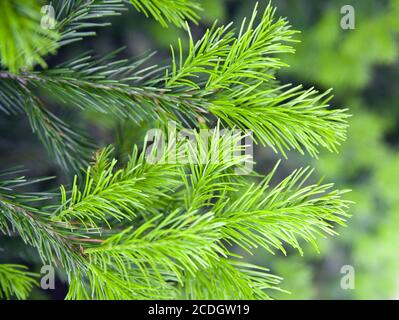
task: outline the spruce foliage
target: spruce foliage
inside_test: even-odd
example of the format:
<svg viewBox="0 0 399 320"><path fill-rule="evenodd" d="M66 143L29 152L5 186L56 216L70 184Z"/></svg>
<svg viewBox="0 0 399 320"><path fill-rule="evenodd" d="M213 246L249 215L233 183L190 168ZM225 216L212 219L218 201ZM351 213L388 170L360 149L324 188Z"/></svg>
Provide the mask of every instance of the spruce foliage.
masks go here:
<svg viewBox="0 0 399 320"><path fill-rule="evenodd" d="M309 169L299 169L281 181L273 181L278 165L267 175L237 176L236 170L252 160L244 155L213 162L214 157L227 153L242 154L241 134L223 135L223 128L251 130L255 141L285 156L290 149L316 157L321 147L334 152L345 138L347 110L329 108L330 93L278 84L274 71L285 66L278 55L293 52L294 33L285 19L276 17L274 8L270 5L265 8L255 7L252 16L240 23L220 26L216 23L197 40L193 39L188 21L198 22L201 12L198 3L192 0L132 0L131 4L121 0L89 0L53 1L56 24L53 30L42 29L37 14L41 1L3 0L0 6L10 12L4 20L5 10L0 10L0 111L27 117L34 132L46 148L50 156L74 178L70 185L61 185L59 192L33 194L22 191L23 187L42 180L27 181L19 170L10 170L0 175L0 230L4 235L21 237L27 245L35 247L43 263L54 265L67 276L69 287L67 299L268 299L279 286L280 278L257 266L246 263L236 252L238 247L252 254L258 246L270 252L287 252L288 245L302 252L301 245L303 240L317 246L317 236L335 235L334 226L345 224L348 201L341 197L346 191L334 190L332 184L314 183ZM105 26L104 19L134 8L166 27L171 24L184 28L189 34L188 52L184 51L182 41L177 48L172 47L170 63L160 66L147 66L149 57L120 60L116 51L99 58L88 52L60 65L47 67L45 58L60 48L94 35L95 28ZM210 127L216 121L216 127L207 138L206 149L198 130L190 144L180 140L174 148L164 148L160 162L148 163L144 146L134 146L127 160L116 160L112 146L100 149L90 139L50 111L42 97L51 96L62 105L136 123L154 121L163 129L171 120L180 128L188 125L193 128ZM32 286L36 284L35 275L18 266L3 264L0 268L0 297L26 298ZM180 155L191 155L191 163L166 161L176 152Z"/></svg>

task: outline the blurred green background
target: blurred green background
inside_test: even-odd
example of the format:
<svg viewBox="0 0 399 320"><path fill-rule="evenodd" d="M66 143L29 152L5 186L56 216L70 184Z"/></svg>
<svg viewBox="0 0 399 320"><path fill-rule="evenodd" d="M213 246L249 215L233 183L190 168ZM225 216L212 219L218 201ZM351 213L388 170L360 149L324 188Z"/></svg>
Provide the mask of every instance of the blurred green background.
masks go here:
<svg viewBox="0 0 399 320"><path fill-rule="evenodd" d="M399 298L399 74L399 0L324 0L274 0L273 5L277 7L277 14L288 18L294 28L302 32L297 35L296 54L282 57L291 67L280 70L279 79L284 83L303 83L305 87L313 86L321 90L334 88L334 98L331 105L349 108L352 115L347 142L342 145L339 154L323 154L316 160L292 154L283 166L287 170L311 163L316 169L317 174L328 182L335 181L338 188L348 188L353 190L349 197L357 203L352 206L348 227L339 229L340 236L321 240L319 254L311 247L305 247L303 258L296 252L290 251L288 257L267 255L262 252L253 257L247 257L252 261L270 268L272 272L284 277L283 288L291 292L274 294L275 299L387 299ZM54 57L50 57L50 65L90 48L100 55L126 45L123 55L134 56L157 50L158 54L152 60L161 62L170 57L169 44L176 44L178 38L187 38L185 31L172 26L167 29L138 13L132 8L129 12L112 20L113 26L98 31L98 36L62 50ZM0 170L17 165L24 165L32 176L54 175L59 177L44 187L55 187L69 177L49 160L44 150L31 132L27 122L18 118L11 118L0 114ZM151 123L138 130L128 123L116 123L89 113L79 114L53 106L63 117L73 121L89 132L102 146L117 140L120 148L130 148L133 142L141 143L142 134ZM192 27L194 36L199 36L216 18L221 23L240 20L251 13L256 1L248 0L202 0L203 10L201 24ZM258 170L265 173L271 168L271 164L279 157L267 149L257 148L255 158ZM355 8L356 26L354 30L343 30L340 25L342 5L352 4ZM352 265L355 271L355 289L343 290L339 284L343 276L340 269L345 265ZM15 241L13 252L9 254L22 260L30 251L21 244ZM60 282L56 291L48 293L50 298L62 298L66 287ZM36 291L33 297L46 297L47 293ZM259 1L262 7L269 1Z"/></svg>

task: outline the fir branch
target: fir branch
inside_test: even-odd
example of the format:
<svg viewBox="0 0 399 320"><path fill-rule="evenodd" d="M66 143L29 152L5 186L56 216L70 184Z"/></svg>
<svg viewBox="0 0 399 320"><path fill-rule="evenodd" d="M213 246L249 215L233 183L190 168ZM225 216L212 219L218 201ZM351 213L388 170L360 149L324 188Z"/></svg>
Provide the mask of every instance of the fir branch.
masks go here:
<svg viewBox="0 0 399 320"><path fill-rule="evenodd" d="M0 187L0 232L10 236L17 232L24 242L36 248L43 262L61 266L66 270L72 272L80 268L84 268L84 264L79 251L79 246L69 239L72 234L76 236L79 232L78 228L72 229L66 229L64 225L53 223L49 220L47 212L42 212L31 205L35 203L45 201L53 196L50 194L19 194L14 190L23 186L41 181L37 180L28 181L22 176L14 178L18 171L11 171L1 174ZM82 237L86 236L82 234Z"/></svg>
<svg viewBox="0 0 399 320"><path fill-rule="evenodd" d="M95 31L91 30L101 27L109 26L111 23L102 21L99 22L95 20L101 20L107 17L115 16L119 15L126 10L125 5L123 0L70 0L66 1L62 0L54 0L54 7L56 15L55 19L57 22L56 27L60 34L60 38L57 44L61 47L81 40L86 37L96 35Z"/></svg>
<svg viewBox="0 0 399 320"><path fill-rule="evenodd" d="M222 210L217 213L220 217L220 221L224 222L225 226L222 231L224 240L238 245L249 252L254 248L260 246L272 253L274 248L286 253L283 243L289 244L303 254L298 238L311 243L317 249L316 236L336 234L332 224L345 225L345 219L349 216L346 212L351 201L342 200L342 195L348 192L347 190L340 191L331 189L333 185L328 183L324 185L317 183L304 186L312 172L307 169L301 169L294 172L273 188L268 187L275 170L274 170L258 185L252 183L240 197L221 206Z"/></svg>
<svg viewBox="0 0 399 320"><path fill-rule="evenodd" d="M150 163L146 157L146 146L140 154L137 147L124 165L112 158L113 148L107 148L97 153L81 179L76 176L71 186L61 186L61 195L19 193L16 189L29 183L22 177L10 178L14 172L0 176L0 231L10 236L18 235L28 244L36 247L43 262L58 265L67 273L70 284L68 299L125 299L179 297L202 299L214 298L255 299L269 299L268 292L278 285L279 279L261 268L243 263L233 254L234 244L252 253L258 245L271 252L279 250L285 253L285 243L301 251L301 241L311 242L316 248L316 236L335 235L334 226L345 224L348 201L341 198L346 191L332 190L333 184L307 184L311 171L307 169L297 170L273 188L269 186L275 169L261 183L249 185L245 179L233 177L234 169L251 159L245 156L231 157L225 155L241 153L245 146L240 146L241 134L221 134L223 126L252 130L257 140L284 155L287 150L294 149L316 156L320 146L332 151L345 139L347 111L328 109L329 93L320 94L315 91L278 85L274 79L275 70L285 65L276 57L280 53L292 52L291 45L293 33L285 19L274 19L275 11L269 4L255 27L258 15L256 6L250 21L243 20L237 35L231 25L210 28L196 43L190 35L189 53L184 57L181 41L176 55L172 48L172 61L169 69L143 66L147 60L118 60L115 52L101 59L83 55L52 69L36 71L20 70L22 63L13 67L19 74L8 71L0 72L0 110L8 114L26 113L33 128L50 151L65 166L88 153L72 129L45 108L36 92L44 91L65 104L110 115L118 119L142 120L150 116L164 124L172 118L180 125L216 116L223 121L205 140L197 131L189 141L183 138L164 149L158 162ZM58 30L61 34L60 46L93 34L88 29L104 25L91 20L121 13L125 5L119 0L75 0L58 3ZM164 25L171 23L182 26L186 19L195 20L197 6L193 1L131 0L138 10L153 16ZM14 291L17 297L25 297L30 288L27 279L20 273L24 280L13 289L9 283L1 289L8 299ZM159 151L154 144L149 156L153 156ZM4 53L0 43L2 62Z"/></svg>
<svg viewBox="0 0 399 320"><path fill-rule="evenodd" d="M83 55L49 70L32 73L25 73L19 76L20 81L24 81L31 90L38 89L53 96L65 104L77 107L82 110L91 110L105 114L110 114L119 119L130 119L137 123L147 119L171 119L183 121L195 119L200 110L203 110L202 101L185 92L173 92L158 85L164 80L160 75L162 69L156 66L148 67L142 67L152 55L148 55L144 58L133 60L114 60L119 50L100 58L92 57L88 54Z"/></svg>
<svg viewBox="0 0 399 320"><path fill-rule="evenodd" d="M301 86L291 88L287 85L276 89L268 89L261 87L246 90L242 92L236 92L226 95L221 94L210 108L211 112L224 121L229 126L237 126L243 130L250 129L262 144L269 146L276 152L281 152L286 158L286 150L296 150L303 154L305 149L312 156L317 158L320 146L337 153L337 146L346 139L347 120L349 116L346 109L330 109L328 104L331 99L330 90L320 94L315 89L301 90Z"/></svg>
<svg viewBox="0 0 399 320"><path fill-rule="evenodd" d="M320 146L335 152L337 146L346 139L347 117L346 110L330 110L328 103L331 98L328 91L321 94L312 89L302 91L300 86L292 88L276 85L273 72L284 65L276 55L294 51L289 44L294 41L292 37L296 32L291 30L286 20L281 18L275 21L275 10L269 5L265 10L258 25L254 26L258 14L256 6L249 22L243 21L238 35L235 39L233 30L229 30L230 26L216 28L215 26L208 30L203 37L194 44L190 34L190 44L187 56L183 57L182 46L179 41L179 54L178 59L172 47L172 65L166 76L166 87L177 88L185 88L195 95L201 97L204 102L206 114L212 114L223 120L227 126L253 131L255 138L263 144L269 146L276 152L281 152L285 157L287 150L295 149L303 154L305 149L311 156L317 157Z"/></svg>
<svg viewBox="0 0 399 320"><path fill-rule="evenodd" d="M112 266L124 273L129 274L129 266L133 265L146 277L149 271L162 278L165 271L173 274L179 282L183 282L185 272L193 274L200 268L205 268L223 252L216 242L219 238L220 222L213 224L214 218L212 213L196 216L189 214L182 214L177 210L164 216L158 216L142 224L136 229L129 228L109 238L101 245L86 249L85 252L94 264L100 265L102 269L107 269Z"/></svg>
<svg viewBox="0 0 399 320"><path fill-rule="evenodd" d="M148 272L144 278L140 271L134 268L129 268L129 274L123 274L110 268L106 270L99 268L92 264L89 264L87 273L83 274L77 273L71 280L68 293L66 299L70 300L74 299L81 300L125 300L170 299L177 296L176 288L168 281L175 279L165 274L163 279Z"/></svg>
<svg viewBox="0 0 399 320"><path fill-rule="evenodd" d="M80 166L87 163L88 156L94 148L94 144L86 137L76 129L73 128L43 106L42 102L27 86L26 78L22 75L11 76L7 73L0 73L0 78L2 74L3 78L0 82L0 96L5 99L0 99L0 109L7 114L17 114L24 113L28 117L32 130L38 137L52 158L66 170L78 170Z"/></svg>
<svg viewBox="0 0 399 320"><path fill-rule="evenodd" d="M151 16L163 26L168 27L169 22L179 27L184 27L186 20L190 20L196 23L199 17L197 11L200 11L201 9L200 5L194 0L130 0L134 7L140 12L144 13L147 17Z"/></svg>
<svg viewBox="0 0 399 320"><path fill-rule="evenodd" d="M115 52L101 59L93 59L89 56L80 57L51 70L20 75L19 81L26 82L27 86L33 89L37 87L54 95L60 100L83 109L91 109L101 113L112 114L120 118L129 118L139 122L149 117L165 121L171 119L184 123L194 122L200 114L207 115L213 114L221 118L229 126L252 130L260 142L286 155L286 150L295 149L303 153L304 149L315 158L321 146L333 152L345 137L347 116L344 110L328 110L329 91L319 95L315 90L300 91L298 86L288 90L286 86L277 87L270 79L274 78L271 69L278 68L280 64L273 54L286 52L289 47L281 43L290 42L293 33L283 19L273 22L274 10L268 5L259 24L255 29L254 24L257 13L256 8L248 25L244 21L238 38L234 40L233 34L228 27L211 28L196 44L191 39L189 53L184 62L181 46L179 62L173 53L172 74L167 73L165 80L160 74L163 68L140 68L145 61L114 60ZM231 52L242 52L242 56L231 56ZM200 76L207 75L206 86ZM259 64L259 60L268 65ZM199 82L193 81L198 77Z"/></svg>
<svg viewBox="0 0 399 320"><path fill-rule="evenodd" d="M31 69L37 64L46 67L46 63L43 57L50 53L54 53L57 48L57 42L59 39L59 34L54 30L47 29L41 27L41 19L39 3L35 0L2 0L0 3L0 55L1 65L6 68L12 73L17 73L22 69Z"/></svg>
<svg viewBox="0 0 399 320"><path fill-rule="evenodd" d="M234 32L230 31L231 24L225 26L217 27L215 23L211 28L206 30L205 34L197 41L194 43L188 24L187 27L189 38L189 45L188 54L184 58L183 47L179 38L178 57L175 53L173 46L171 46L172 60L171 72L169 75L169 69L166 70L166 87L188 86L194 89L200 89L200 86L190 78L197 78L201 75L207 74L211 76L214 72L220 62L224 60L228 55L231 48L231 43L234 39Z"/></svg>
<svg viewBox="0 0 399 320"><path fill-rule="evenodd" d="M169 190L175 186L178 174L175 165L166 164L150 165L146 162L144 153L139 155L136 147L125 168L116 169L116 160L107 159L104 155L110 152L107 148L97 157L98 161L93 174L90 166L86 171L84 183L81 189L76 176L68 199L65 188L61 186L62 204L52 217L53 221L65 221L76 220L88 226L96 226L99 221L104 222L109 226L109 219L119 220L126 219L130 220L136 216L138 210L143 214L147 212L153 212L165 205L164 201ZM98 169L102 168L101 173Z"/></svg>
<svg viewBox="0 0 399 320"><path fill-rule="evenodd" d="M66 170L78 170L83 164L87 163L88 156L94 148L94 144L90 140L77 130L71 127L55 115L44 108L40 101L36 97L30 96L28 101L24 106L25 111L29 119L33 132L35 132L44 146L48 151L51 157Z"/></svg>
<svg viewBox="0 0 399 320"><path fill-rule="evenodd" d="M254 299L267 300L271 299L267 292L274 290L281 290L277 287L282 278L270 274L268 269L235 260L224 258L220 258L215 266L206 270L202 270L193 276L187 275L185 284L181 289L184 299L205 300L213 299L222 300L252 300Z"/></svg>
<svg viewBox="0 0 399 320"><path fill-rule="evenodd" d="M0 111L4 112L7 115L17 115L24 112L25 95L21 94L21 87L19 82L13 80L17 79L16 76L10 73L6 73L0 72Z"/></svg>
<svg viewBox="0 0 399 320"><path fill-rule="evenodd" d="M246 146L242 144L242 140L246 137L240 132L233 130L220 128L220 122L216 128L206 133L206 135L196 132L194 134L193 141L188 142L185 146L186 154L189 161L187 167L183 172L183 180L185 185L184 194L184 206L187 212L193 212L211 206L213 201L224 196L225 192L233 192L240 186L236 173L245 163L252 162L251 156L243 154L245 150Z"/></svg>
<svg viewBox="0 0 399 320"><path fill-rule="evenodd" d="M25 271L29 268L21 265L9 264L0 264L0 299L9 299L15 297L22 300L27 299L33 286L37 285L36 277L38 276L37 274Z"/></svg>
<svg viewBox="0 0 399 320"><path fill-rule="evenodd" d="M254 26L258 13L256 4L251 18L246 24L246 19L243 20L237 38L232 44L227 56L215 69L213 73L209 78L206 85L206 90L211 91L223 88L227 89L233 84L239 84L245 87L249 79L255 79L261 81L267 81L273 78L270 71L285 66L275 55L285 53L292 53L294 49L288 44L293 41L292 37L296 32L291 29L286 19L281 18L274 22L275 9L269 4L265 10L258 25Z"/></svg>

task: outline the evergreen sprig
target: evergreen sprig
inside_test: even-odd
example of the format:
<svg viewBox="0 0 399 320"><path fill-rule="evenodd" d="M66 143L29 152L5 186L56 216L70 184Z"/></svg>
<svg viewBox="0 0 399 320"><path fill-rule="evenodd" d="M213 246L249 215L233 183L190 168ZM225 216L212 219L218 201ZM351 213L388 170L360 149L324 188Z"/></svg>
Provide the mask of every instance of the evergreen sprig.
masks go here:
<svg viewBox="0 0 399 320"><path fill-rule="evenodd" d="M36 281L37 274L25 271L29 268L21 265L5 264L0 264L0 299L10 299L11 297L15 297L18 299L25 299L28 297L33 286L37 284Z"/></svg>
<svg viewBox="0 0 399 320"><path fill-rule="evenodd" d="M49 193L33 194L18 192L20 188L32 184L42 181L44 179L38 179L29 181L22 176L20 170L12 170L1 173L0 178L0 231L4 234L10 236L19 236L27 244L35 247L43 263L57 265L61 266L70 271L76 270L81 264L79 249L72 239L80 236L79 228L73 229L67 229L64 224L57 223L53 223L50 219L49 213L46 211L44 203L53 198L55 194Z"/></svg>
<svg viewBox="0 0 399 320"><path fill-rule="evenodd" d="M54 6L56 27L60 34L60 38L58 42L59 47L67 45L81 40L86 37L95 35L96 28L110 26L110 22L104 22L104 18L120 15L126 8L123 0L72 0L66 1L60 0L56 0L52 2Z"/></svg>
<svg viewBox="0 0 399 320"><path fill-rule="evenodd" d="M275 19L275 11L270 4L260 15L256 6L249 20L244 19L237 31L232 23L225 26L214 25L195 41L185 20L196 21L199 7L194 1L145 0L132 2L136 9L153 17L165 26L170 23L185 27L189 33L189 49L185 54L181 40L177 51L173 50L170 64L146 67L149 58L120 60L116 51L104 57L93 57L89 52L54 67L31 69L37 63L42 66L50 44L37 41L38 53L33 60L10 60L11 54L0 46L1 69L0 74L0 110L6 114L26 114L34 131L58 163L75 173L72 184L61 185L59 193L27 193L22 188L41 179L29 182L17 171L10 170L0 176L0 232L11 237L18 236L26 243L36 248L43 263L56 266L65 273L69 286L67 299L162 299L166 298L213 299L266 299L271 297L271 290L278 290L280 279L264 268L246 263L234 250L237 246L251 253L259 246L270 252L277 250L286 253L287 244L303 253L302 244L305 240L317 247L317 236L335 235L334 226L345 224L348 201L343 199L344 191L333 190L333 184L311 183L311 169L298 169L278 184L271 182L277 168L261 179L257 173L247 177L236 175L238 170L253 162L252 158L242 154L246 147L241 142L252 135L239 132L253 130L253 139L284 155L292 149L315 156L322 147L334 152L345 137L347 112L329 107L330 94L280 85L275 78L275 71L286 65L278 58L280 53L291 53L294 33L285 19ZM185 135L165 135L173 141L160 150L157 144L136 146L126 161L116 160L112 146L97 151L89 164L93 144L55 114L46 104L43 94L64 105L107 115L113 119L130 121L136 124L155 119L161 131L173 120L176 127L209 128L216 119L217 126L206 135L196 130ZM124 0L63 1L54 1L56 12L56 48L92 35L93 29L107 24L99 19L122 13L127 8ZM0 285L2 297L26 298L33 284L32 275L15 266L0 265L0 277L8 279ZM29 55L31 43L26 39L31 32L41 39L45 31L28 28L23 35L5 34L6 27L0 23L0 37L11 43L25 44L13 51ZM26 17L13 7L14 20L25 21ZM7 0L6 4L23 2ZM28 4L38 4L32 0Z"/></svg>
<svg viewBox="0 0 399 320"><path fill-rule="evenodd" d="M194 124L199 117L207 119L213 115L223 120L226 126L252 130L258 141L285 155L287 150L295 149L302 153L306 150L311 155L316 157L321 146L333 152L345 138L347 113L343 110L330 110L328 104L331 98L329 91L320 94L313 89L303 90L298 87L277 86L274 80L274 70L284 66L276 55L293 51L290 45L294 33L285 19L274 20L275 10L269 5L260 18L256 7L249 22L244 20L237 35L231 25L218 27L214 24L197 43L190 37L189 52L185 58L180 41L178 58L172 48L172 67L142 67L151 55L137 60L117 60L117 51L100 58L86 54L48 70L22 73L13 77L4 73L0 75L12 82L7 86L22 87L28 94L28 101L41 101L35 94L38 90L51 95L64 104L72 105L82 110L89 110L139 122L155 119L164 122L171 120L187 125ZM91 143L85 137L65 134L58 135L49 127L49 135L41 134L43 127L32 115L45 115L49 111L37 112L39 103L35 103L28 113L34 129L55 158L65 167L69 163L80 165ZM60 132L70 131L69 125L56 121ZM0 107L10 113L10 104L5 100ZM106 2L102 3L93 2L93 6L107 6ZM10 95L14 90L5 88L4 95ZM70 8L64 8L65 12L74 12L72 4ZM76 5L79 9L82 4L78 1ZM92 15L84 13L84 18ZM261 21L256 25L257 17ZM46 116L40 122L46 122ZM108 14L107 10L100 13Z"/></svg>
<svg viewBox="0 0 399 320"><path fill-rule="evenodd" d="M201 8L197 1L193 0L129 0L137 10L144 13L147 17L150 15L162 25L162 26L167 27L169 23L173 23L175 25L179 27L185 26L185 21L190 20L196 23L199 18L198 12Z"/></svg>
<svg viewBox="0 0 399 320"><path fill-rule="evenodd" d="M42 16L40 12L40 3L35 0L5 0L0 2L0 51L1 65L13 73L17 73L22 69L32 69L35 64L39 64L45 68L46 63L43 57L50 53L54 53L57 48L57 42L59 39L59 33L55 30L45 29L40 26Z"/></svg>

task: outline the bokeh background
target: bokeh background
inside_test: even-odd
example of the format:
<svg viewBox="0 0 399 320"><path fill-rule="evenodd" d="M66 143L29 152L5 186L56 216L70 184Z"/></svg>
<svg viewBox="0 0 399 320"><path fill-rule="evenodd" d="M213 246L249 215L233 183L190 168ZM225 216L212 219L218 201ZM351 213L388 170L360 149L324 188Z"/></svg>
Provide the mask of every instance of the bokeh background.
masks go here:
<svg viewBox="0 0 399 320"><path fill-rule="evenodd" d="M299 83L322 90L334 88L333 105L349 109L352 116L347 141L342 146L338 155L323 153L318 160L292 154L282 164L287 172L296 167L311 164L325 181L335 181L338 188L353 189L348 197L357 203L351 207L352 218L348 222L348 228L338 228L339 236L320 240L320 253L305 245L304 256L290 250L287 257L281 255L271 256L262 252L248 259L269 268L284 278L282 286L291 293L282 292L273 295L278 299L399 299L399 58L399 0L273 0L273 5L277 7L277 14L288 18L294 28L302 32L297 35L296 54L282 57L291 67L280 70L279 77L282 83ZM110 20L114 26L98 30L98 36L63 49L55 57L49 57L50 66L89 49L101 55L125 45L122 56L138 56L157 50L152 62L162 63L170 57L169 44L176 44L178 38L187 39L185 32L172 26L167 29L131 9L122 16ZM56 176L57 178L40 186L44 189L55 187L61 182L67 182L70 176L49 160L45 151L32 133L27 120L0 115L0 170L19 165L26 166L29 176ZM117 140L121 152L131 147L134 142L139 143L150 123L138 128L129 123L117 123L107 118L88 113L77 113L53 104L53 111L81 126L102 146ZM221 23L240 20L250 14L255 4L253 0L201 0L203 8L202 19L198 26L193 26L193 34L198 36L216 19ZM266 173L279 156L264 148L256 148L257 170ZM341 7L348 4L354 5L356 17L356 30L344 30L340 27ZM32 251L13 239L13 251L6 253L0 252L0 262L11 257L23 261L29 256L36 257ZM355 269L355 288L347 291L341 288L341 267L349 264ZM61 276L53 292L34 291L32 298L63 298L66 289ZM0 247L12 240L0 237ZM259 1L263 7L269 1ZM39 268L39 261L32 268Z"/></svg>

